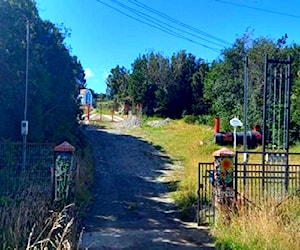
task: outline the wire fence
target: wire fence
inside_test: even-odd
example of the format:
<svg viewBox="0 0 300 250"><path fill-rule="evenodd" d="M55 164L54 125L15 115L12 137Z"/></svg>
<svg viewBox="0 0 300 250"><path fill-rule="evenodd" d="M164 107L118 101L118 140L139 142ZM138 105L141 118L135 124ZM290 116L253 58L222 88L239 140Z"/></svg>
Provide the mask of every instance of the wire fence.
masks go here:
<svg viewBox="0 0 300 250"><path fill-rule="evenodd" d="M52 144L31 143L27 143L25 147L22 143L2 142L0 144L0 196L16 196L29 188L34 187L38 188L40 192L48 192L50 195L52 191L54 159L54 148Z"/></svg>

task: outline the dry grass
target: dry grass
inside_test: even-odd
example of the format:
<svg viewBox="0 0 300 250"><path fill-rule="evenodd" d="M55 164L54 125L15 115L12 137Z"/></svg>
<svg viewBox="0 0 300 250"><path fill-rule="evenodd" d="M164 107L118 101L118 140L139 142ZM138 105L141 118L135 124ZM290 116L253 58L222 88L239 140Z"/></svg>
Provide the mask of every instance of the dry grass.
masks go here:
<svg viewBox="0 0 300 250"><path fill-rule="evenodd" d="M2 201L0 209L0 243L1 241L0 249L24 249L26 245L26 240L28 236L31 231L34 224L36 224L36 229L41 230L43 226L44 222L49 215L49 200L48 193L41 192L38 187L34 187L33 186L23 192L19 197L15 197L12 199L9 197L2 197Z"/></svg>
<svg viewBox="0 0 300 250"><path fill-rule="evenodd" d="M32 187L25 191L18 197L14 197L14 200L6 196L5 200L2 196L2 201L0 209L0 245L0 249L32 249L36 250L43 249L71 249L73 243L76 239L76 230L74 220L74 206L68 206L60 212L51 211L51 207L49 193L41 192L38 187Z"/></svg>
<svg viewBox="0 0 300 250"><path fill-rule="evenodd" d="M51 202L52 198L52 191L47 187L36 185L29 187L22 192L11 196L0 196L0 249L32 249L36 250L43 249L75 249L78 239L77 231L78 223L77 216L75 216L75 205L65 207L62 211L57 211L58 208ZM80 170L77 174L77 180L75 190L76 209L82 205L87 204L91 196L89 189L93 181L93 152L91 148L87 147L79 159Z"/></svg>
<svg viewBox="0 0 300 250"><path fill-rule="evenodd" d="M47 249L66 250L70 250L75 248L72 243L72 235L74 223L74 218L71 216L72 212L71 211L74 204L66 206L61 212L52 212L51 216L47 218L46 224L42 230L40 231L36 237L34 237L35 231L35 224L30 233L28 238L26 250L42 250Z"/></svg>
<svg viewBox="0 0 300 250"><path fill-rule="evenodd" d="M260 209L252 209L239 214L232 216L230 223L224 224L220 219L213 231L216 238L219 249L247 249L251 250L260 249L274 249L279 250L294 249L298 249L300 245L300 214L299 210L300 206L300 197L294 196L279 207L275 208L272 206L266 205Z"/></svg>

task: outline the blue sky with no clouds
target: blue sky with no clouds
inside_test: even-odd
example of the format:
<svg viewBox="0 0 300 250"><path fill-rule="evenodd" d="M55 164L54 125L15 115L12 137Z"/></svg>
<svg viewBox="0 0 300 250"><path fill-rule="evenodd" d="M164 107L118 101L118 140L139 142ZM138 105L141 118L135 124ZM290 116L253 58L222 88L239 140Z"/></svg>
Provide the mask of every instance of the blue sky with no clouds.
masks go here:
<svg viewBox="0 0 300 250"><path fill-rule="evenodd" d="M71 29L71 37L66 40L67 45L72 47L72 54L78 57L86 72L87 86L98 93L105 93L106 88L105 79L111 69L118 65L131 69L131 64L141 54L146 54L151 51L159 52L168 57L183 49L199 58L202 58L209 62L220 57L220 51L225 47L230 47L237 37L241 36L248 30L254 30L254 37L262 36L276 39L288 33L288 43L300 43L300 0L294 0L189 0L36 0L41 18L49 20L57 25L63 23L65 27Z"/></svg>

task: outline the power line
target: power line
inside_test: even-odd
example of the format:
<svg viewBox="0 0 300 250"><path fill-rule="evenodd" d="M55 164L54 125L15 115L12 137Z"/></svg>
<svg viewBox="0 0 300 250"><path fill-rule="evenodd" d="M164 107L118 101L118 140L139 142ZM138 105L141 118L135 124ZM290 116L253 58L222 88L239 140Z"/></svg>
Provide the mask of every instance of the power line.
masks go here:
<svg viewBox="0 0 300 250"><path fill-rule="evenodd" d="M214 1L222 3L236 6L244 8L252 9L255 10L279 15L284 16L295 18L300 18L300 16L287 13L277 11L268 9L260 8L247 5L236 3L228 1L222 0L216 0Z"/></svg>
<svg viewBox="0 0 300 250"><path fill-rule="evenodd" d="M216 52L221 52L221 50L211 47L193 40L182 35L167 28L162 26L163 27L159 27L156 23L156 25L150 23L142 20L131 15L130 15L123 11L119 9L114 7L111 5L104 2L100 0L96 0L97 2L102 4L126 16L139 22L147 25L168 34L181 39L186 40L192 43L197 44L208 49L212 50Z"/></svg>
<svg viewBox="0 0 300 250"><path fill-rule="evenodd" d="M165 25L170 28L197 38L207 42L221 47L224 48L224 46L220 44L209 40L192 33L176 27L167 23L157 19L145 13L135 9L131 7L116 0L111 0L111 1L128 10L134 13L142 18L154 23L159 26L165 28L167 27L162 26ZM162 25L160 24L164 24Z"/></svg>
<svg viewBox="0 0 300 250"><path fill-rule="evenodd" d="M140 7L161 17L178 25L193 31L203 35L204 36L209 37L215 40L227 45L231 45L232 44L220 38L214 36L210 34L192 26L184 23L174 18L173 18L166 14L148 6L146 4L142 3L137 0L127 0L130 2Z"/></svg>

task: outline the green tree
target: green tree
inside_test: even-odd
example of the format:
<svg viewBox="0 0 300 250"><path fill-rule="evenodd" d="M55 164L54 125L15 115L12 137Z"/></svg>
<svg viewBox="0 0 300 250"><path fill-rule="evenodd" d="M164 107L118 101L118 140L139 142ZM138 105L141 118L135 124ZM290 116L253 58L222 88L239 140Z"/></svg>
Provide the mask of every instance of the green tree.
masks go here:
<svg viewBox="0 0 300 250"><path fill-rule="evenodd" d="M144 54L143 56L139 56L134 62L132 65L132 72L129 79L129 89L128 87L130 97L133 105L141 104L146 111L148 107L148 99L146 95L149 88L148 73L147 75L148 60L147 58Z"/></svg>
<svg viewBox="0 0 300 250"><path fill-rule="evenodd" d="M10 114L0 121L0 137L15 140L21 139L20 130L20 123L23 118L24 103L26 48L26 28L25 21L29 19L30 25L30 41L28 95L28 101L29 141L46 141L59 142L63 140L75 141L78 133L77 124L77 119L79 112L77 97L79 86L84 86L85 82L84 77L84 72L81 65L75 56L71 56L64 42L65 37L69 33L63 33L60 29L50 22L41 20L38 14L34 1L16 0L0 1L0 63L1 67L0 72L0 79L2 88L4 95L1 95L0 100L4 114Z"/></svg>
<svg viewBox="0 0 300 250"><path fill-rule="evenodd" d="M129 71L124 67L120 67L118 64L115 68L111 69L110 75L107 77L106 82L111 98L116 100L118 102L122 100L123 99L128 97L129 75Z"/></svg>

